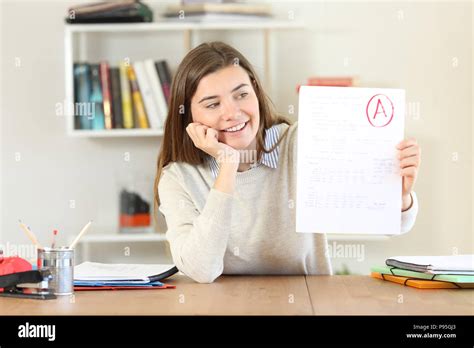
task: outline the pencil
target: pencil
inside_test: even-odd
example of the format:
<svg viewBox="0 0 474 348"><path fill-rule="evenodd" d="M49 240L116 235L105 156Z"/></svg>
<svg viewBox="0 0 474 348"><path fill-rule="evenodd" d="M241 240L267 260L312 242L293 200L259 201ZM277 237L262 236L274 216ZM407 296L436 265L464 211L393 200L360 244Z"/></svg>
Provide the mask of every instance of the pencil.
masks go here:
<svg viewBox="0 0 474 348"><path fill-rule="evenodd" d="M74 247L83 235L86 233L92 222L92 220L85 225L81 231L77 236L70 246L69 248L71 249L74 248Z"/></svg>
<svg viewBox="0 0 474 348"><path fill-rule="evenodd" d="M58 232L57 230L53 230L53 235L52 244L51 248L53 249L55 248L56 236Z"/></svg>
<svg viewBox="0 0 474 348"><path fill-rule="evenodd" d="M25 224L20 221L22 220L18 220L21 228L24 230L28 237L31 241L38 249L42 249L43 248L39 242L38 241L36 237L33 233Z"/></svg>

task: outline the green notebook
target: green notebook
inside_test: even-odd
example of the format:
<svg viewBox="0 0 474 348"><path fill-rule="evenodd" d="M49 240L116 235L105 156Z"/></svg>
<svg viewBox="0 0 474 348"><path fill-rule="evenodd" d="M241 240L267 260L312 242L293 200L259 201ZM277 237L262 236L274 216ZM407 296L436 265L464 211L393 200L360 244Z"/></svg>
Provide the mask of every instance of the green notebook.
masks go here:
<svg viewBox="0 0 474 348"><path fill-rule="evenodd" d="M371 272L376 272L384 274L394 275L407 277L421 279L442 281L460 283L474 283L474 276L466 275L440 274L434 274L412 271L397 268L386 266L376 266L371 268Z"/></svg>

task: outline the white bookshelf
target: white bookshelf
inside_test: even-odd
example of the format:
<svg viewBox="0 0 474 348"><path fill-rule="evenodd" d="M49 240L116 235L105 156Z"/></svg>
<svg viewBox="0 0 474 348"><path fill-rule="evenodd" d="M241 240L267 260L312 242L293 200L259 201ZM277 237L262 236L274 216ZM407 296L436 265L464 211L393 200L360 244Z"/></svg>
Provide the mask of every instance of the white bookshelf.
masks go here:
<svg viewBox="0 0 474 348"><path fill-rule="evenodd" d="M159 137L163 135L163 131L159 129L137 129L122 129L100 130L101 131L93 130L80 130L74 129L70 132L70 136L75 137L95 138L116 137Z"/></svg>
<svg viewBox="0 0 474 348"><path fill-rule="evenodd" d="M74 104L74 86L73 65L75 61L82 60L88 61L87 40L95 35L101 35L101 39L107 39L107 35L103 34L125 33L135 35L139 39L141 34L177 32L182 34L182 41L177 43L182 46L183 51L187 52L199 44L198 37L200 31L234 31L238 30L255 31L263 35L262 50L264 61L264 81L269 92L271 85L271 51L272 47L271 33L276 30L304 29L304 24L299 21L277 20L272 19L259 22L209 22L203 23L181 22L174 21L166 22L111 24L66 24L64 30L65 88L65 101L69 106ZM168 243L164 233L151 233L127 234L109 233L107 234L92 234L84 236L79 242L82 259L89 260L91 246L95 244L108 243ZM76 138L98 138L163 137L163 129L123 129L101 130L82 130L74 128L74 111L66 108L67 112L65 115L66 119L67 135ZM257 34L256 39L261 39Z"/></svg>
<svg viewBox="0 0 474 348"><path fill-rule="evenodd" d="M188 22L184 21L180 22L178 20L172 21L160 21L148 23L122 23L100 24L75 24L67 25L66 30L72 32L127 32L138 31L136 32L170 30L176 31L183 30L246 30L269 29L279 29L304 28L303 22L299 21L277 20L269 19L258 22L249 22L245 21L241 22Z"/></svg>
<svg viewBox="0 0 474 348"><path fill-rule="evenodd" d="M124 234L115 234L110 233L106 234L94 234L86 235L78 242L83 244L88 243L98 243L121 242L162 242L167 241L164 233L140 233L132 234L134 233Z"/></svg>
<svg viewBox="0 0 474 348"><path fill-rule="evenodd" d="M74 87L73 64L77 56L83 57L84 43L89 35L104 33L132 33L138 36L142 33L164 32L168 31L181 32L183 39L182 43L185 53L197 45L196 34L200 31L252 30L263 32L264 80L269 93L271 86L271 41L270 36L272 31L284 29L304 29L304 24L299 21L269 19L258 22L207 22L201 23L193 22L167 21L147 23L88 24L66 24L64 34L65 83L65 101L69 106L74 104ZM74 112L67 107L66 119L67 134L72 137L91 138L124 137L160 137L164 134L162 129L128 129L106 130L78 130L74 128ZM78 53L74 48L78 42Z"/></svg>

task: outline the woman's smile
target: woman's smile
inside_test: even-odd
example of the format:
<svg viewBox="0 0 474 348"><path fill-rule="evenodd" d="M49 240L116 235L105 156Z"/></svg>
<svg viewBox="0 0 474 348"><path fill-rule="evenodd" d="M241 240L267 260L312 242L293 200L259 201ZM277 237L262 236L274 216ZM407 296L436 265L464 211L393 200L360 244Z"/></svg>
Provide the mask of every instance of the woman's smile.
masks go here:
<svg viewBox="0 0 474 348"><path fill-rule="evenodd" d="M247 124L248 126L249 121L247 121L236 125L225 130L221 131L224 132L226 136L240 136L248 129Z"/></svg>

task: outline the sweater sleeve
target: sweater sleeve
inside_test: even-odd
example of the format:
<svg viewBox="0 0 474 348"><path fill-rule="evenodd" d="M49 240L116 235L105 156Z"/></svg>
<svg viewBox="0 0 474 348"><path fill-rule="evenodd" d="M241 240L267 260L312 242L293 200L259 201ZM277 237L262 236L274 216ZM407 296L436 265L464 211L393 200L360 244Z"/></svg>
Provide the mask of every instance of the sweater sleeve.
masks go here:
<svg viewBox="0 0 474 348"><path fill-rule="evenodd" d="M160 202L159 210L164 214L168 228L166 234L170 247L173 260L179 270L192 279L200 283L210 283L223 273L223 262L230 230L231 209L234 197L229 194L211 188L203 210L199 212L175 173L165 170L162 175L158 187Z"/></svg>
<svg viewBox="0 0 474 348"><path fill-rule="evenodd" d="M409 232L413 227L415 223L419 208L416 194L413 190L411 193L413 199L413 203L412 206L408 210L401 213L402 217L401 218L401 234L403 234Z"/></svg>

